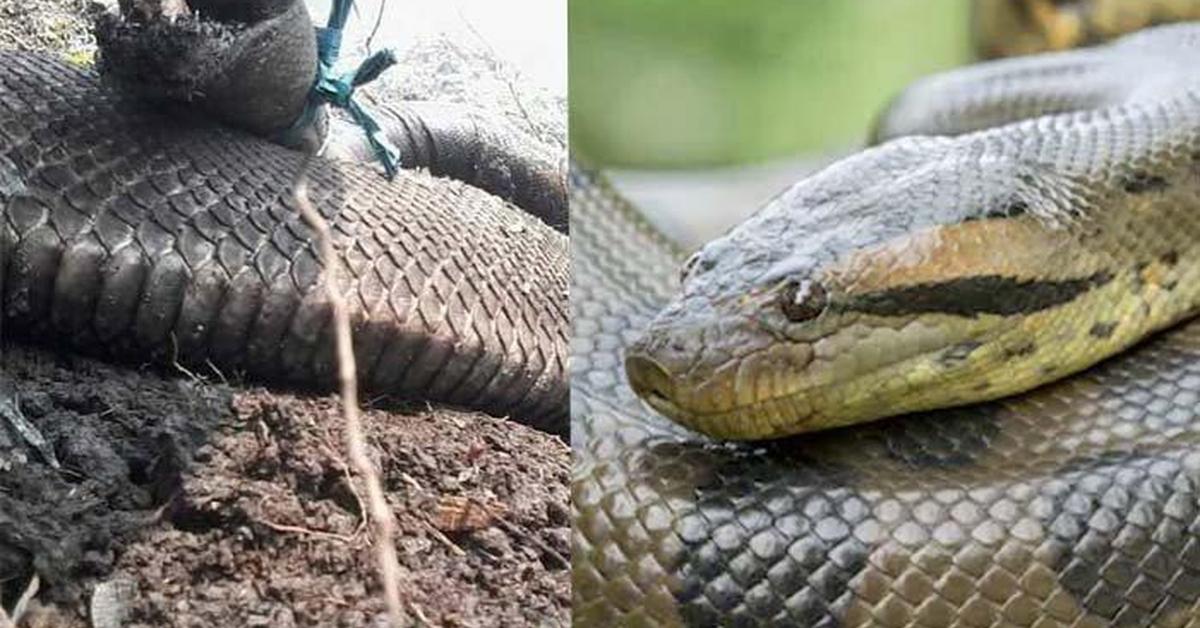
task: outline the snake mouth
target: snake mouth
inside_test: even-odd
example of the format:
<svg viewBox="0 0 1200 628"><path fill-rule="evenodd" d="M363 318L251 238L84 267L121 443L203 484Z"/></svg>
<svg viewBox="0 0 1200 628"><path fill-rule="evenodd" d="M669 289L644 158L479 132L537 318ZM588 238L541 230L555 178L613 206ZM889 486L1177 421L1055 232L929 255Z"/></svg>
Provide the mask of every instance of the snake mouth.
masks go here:
<svg viewBox="0 0 1200 628"><path fill-rule="evenodd" d="M818 364L813 371L814 348L776 345L748 353L708 373L702 384L679 374L697 372L694 364L686 368L674 363L670 352L661 355L640 346L626 353L625 367L630 387L654 410L682 426L713 438L740 441L775 439L876 419L906 411L899 400L921 398L912 394L922 373L947 372L946 351L965 351L964 347L975 349L984 344L979 336L967 345L949 344L939 337L933 350L924 342L910 342L870 353L871 359L850 360L839 364ZM852 358L848 352L841 352L842 358ZM845 369L853 365L852 374Z"/></svg>
<svg viewBox="0 0 1200 628"><path fill-rule="evenodd" d="M680 425L712 435L706 427L708 422L704 420L705 413L685 408L676 401L679 388L668 369L652 357L642 354L629 354L625 363L627 377L633 391L656 411Z"/></svg>
<svg viewBox="0 0 1200 628"><path fill-rule="evenodd" d="M735 440L755 440L776 438L794 433L797 425L807 423L812 414L802 395L788 395L755 400L751 403L735 405L729 408L686 408L678 402L679 386L666 368L652 357L638 353L627 355L625 363L627 377L632 390L654 410L678 424L713 438Z"/></svg>
<svg viewBox="0 0 1200 628"><path fill-rule="evenodd" d="M677 407L672 400L674 393L674 384L671 377L666 368L652 358L642 355L628 355L626 361L626 368L627 376L632 387L636 393L654 404L659 404Z"/></svg>
<svg viewBox="0 0 1200 628"><path fill-rule="evenodd" d="M643 400L653 409L680 425L714 439L737 441L754 441L776 439L792 436L805 430L796 426L807 424L812 417L798 413L798 404L794 398L784 397L765 399L752 404L708 413L685 410L672 400L654 393L642 394Z"/></svg>

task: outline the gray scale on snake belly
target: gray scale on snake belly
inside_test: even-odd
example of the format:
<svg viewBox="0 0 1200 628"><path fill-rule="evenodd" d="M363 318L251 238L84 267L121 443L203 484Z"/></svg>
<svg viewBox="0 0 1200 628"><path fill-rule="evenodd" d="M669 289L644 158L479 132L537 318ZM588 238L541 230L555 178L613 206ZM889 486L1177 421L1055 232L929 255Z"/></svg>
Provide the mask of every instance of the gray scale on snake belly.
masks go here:
<svg viewBox="0 0 1200 628"><path fill-rule="evenodd" d="M331 388L335 383L328 307L318 287L323 275L308 228L302 222L289 194L304 156L182 109L161 106L46 55L0 51L0 291L5 335L122 360L213 363L224 372L308 387ZM533 216L471 185L409 171L388 182L372 168L340 160L316 159L309 170L309 197L330 222L346 270L362 386L371 394L444 402L504 415L562 434L566 433L567 237ZM303 30L303 37L268 38L287 46L312 38L302 2L266 2L288 10L285 28ZM470 137L454 128L426 133L422 142L455 144ZM554 200L553 175L547 175L546 207L566 208ZM432 143L413 156L436 152Z"/></svg>
<svg viewBox="0 0 1200 628"><path fill-rule="evenodd" d="M573 174L572 205L574 264L587 270L573 279L572 422L576 457L572 505L577 523L573 542L574 618L578 625L1033 625L1184 625L1200 613L1200 325L1186 322L1090 369L1032 392L972 406L935 411L764 444L713 443L659 416L636 397L619 369L624 351L676 291L682 254L596 176L581 169ZM1125 81L1143 61L1103 49L1012 61L942 76L907 94L913 112L935 104L949 111L980 96L971 78L1005 69L1033 84L1069 65L1115 63ZM1191 255L1174 248L1141 269L1114 269L1113 288L1142 291L1163 288L1161 272ZM1195 26L1150 31L1132 45L1194 45L1200 38ZM1118 192L1146 199L1197 183L1184 174L1194 163L1163 179L1168 185L1126 185ZM1003 347L1015 360L1044 350L1034 338ZM1097 70L1078 90L1104 87L1111 76ZM1051 119L1026 125L1048 133L1059 127ZM1038 88L1051 95L1062 85L1048 80Z"/></svg>

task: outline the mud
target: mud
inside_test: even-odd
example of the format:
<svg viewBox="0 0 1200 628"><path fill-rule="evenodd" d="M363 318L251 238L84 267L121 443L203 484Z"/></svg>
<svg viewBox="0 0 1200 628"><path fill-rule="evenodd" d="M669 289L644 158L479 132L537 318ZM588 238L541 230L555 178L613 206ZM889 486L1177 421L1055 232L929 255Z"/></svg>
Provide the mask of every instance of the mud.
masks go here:
<svg viewBox="0 0 1200 628"><path fill-rule="evenodd" d="M11 605L36 571L42 580L36 606L26 621L53 618L51 625L89 625L91 606L115 591L130 625L369 625L383 613L361 500L362 486L349 478L341 436L341 418L333 399L228 385L183 372L171 375L126 368L9 344L2 347L5 379L24 416L45 435L61 467L57 469L10 429L0 435L0 549L3 599ZM567 483L570 453L560 440L501 419L443 409L405 413L375 409L363 417L399 525L398 548L406 573L401 589L413 615L440 625L566 625L569 599Z"/></svg>

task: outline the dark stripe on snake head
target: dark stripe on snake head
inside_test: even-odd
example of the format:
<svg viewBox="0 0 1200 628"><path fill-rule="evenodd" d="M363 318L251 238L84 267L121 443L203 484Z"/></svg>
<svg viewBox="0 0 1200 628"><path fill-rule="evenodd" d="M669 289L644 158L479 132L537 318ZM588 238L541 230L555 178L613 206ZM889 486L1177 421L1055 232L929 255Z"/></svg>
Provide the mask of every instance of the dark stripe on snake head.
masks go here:
<svg viewBox="0 0 1200 628"><path fill-rule="evenodd" d="M901 316L918 314L941 313L967 317L974 317L982 314L1011 315L1032 313L1067 303L1092 289L1108 283L1113 278L1109 273L1099 272L1083 278L1060 280L1024 280L1005 276L987 275L958 278L942 282L918 284L882 290L848 297L839 306L844 310L884 316Z"/></svg>

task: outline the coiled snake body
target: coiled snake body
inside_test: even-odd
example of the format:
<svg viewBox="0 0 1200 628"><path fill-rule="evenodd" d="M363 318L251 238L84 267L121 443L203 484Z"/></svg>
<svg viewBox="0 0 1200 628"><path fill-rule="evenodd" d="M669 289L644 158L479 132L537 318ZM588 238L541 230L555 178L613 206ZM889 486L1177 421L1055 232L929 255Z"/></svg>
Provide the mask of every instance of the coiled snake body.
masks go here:
<svg viewBox="0 0 1200 628"><path fill-rule="evenodd" d="M905 138L859 154L798 184L725 237L702 249L685 267L683 295L676 297L682 255L596 178L580 170L572 180L573 287L572 419L577 461L573 483L575 620L583 625L731 625L1037 626L1186 625L1200 615L1200 324L1184 324L1075 376L1014 397L761 444L721 444L663 419L639 400L625 378L625 355L638 390L657 407L707 432L745 438L791 433L838 422L838 403L859 420L1011 393L1075 371L1196 312L1200 285L1200 83L1192 72L1200 58L1200 26L1148 30L1107 47L978 66L921 82L903 94L880 122L876 135L964 134L956 138ZM822 388L845 377L859 380L859 389ZM912 359L908 369L887 370L892 359Z"/></svg>
<svg viewBox="0 0 1200 628"><path fill-rule="evenodd" d="M164 113L134 97L99 82L94 75L41 55L0 51L0 272L4 333L113 357L214 365L225 372L299 384L331 387L334 373L329 307L319 283L325 280L311 233L299 217L290 192L303 155L187 113ZM472 186L405 171L391 183L366 166L316 159L308 172L312 202L329 219L345 269L361 382L372 393L442 401L513 417L561 433L566 431L567 237L531 216Z"/></svg>

